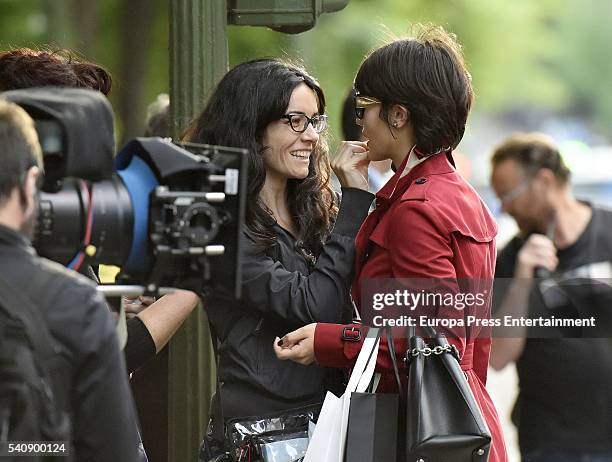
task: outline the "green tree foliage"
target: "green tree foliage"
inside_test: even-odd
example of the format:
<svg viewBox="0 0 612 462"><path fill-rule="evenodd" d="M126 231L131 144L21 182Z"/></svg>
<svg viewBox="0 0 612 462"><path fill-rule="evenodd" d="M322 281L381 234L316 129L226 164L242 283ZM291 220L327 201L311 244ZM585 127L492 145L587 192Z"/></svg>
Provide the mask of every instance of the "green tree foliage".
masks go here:
<svg viewBox="0 0 612 462"><path fill-rule="evenodd" d="M516 0L510 3L499 0L352 0L342 12L322 16L314 30L289 38L289 43L274 39L275 32L259 29L255 32L244 27L234 32L230 49L232 53L235 46L240 43L240 56L249 56L256 46L265 54L283 54L302 59L306 65L320 80L328 96L333 132L339 139L339 104L350 87L355 73L363 57L371 50L394 38L411 35L415 23L433 23L442 25L456 34L462 44L472 76L477 96L476 109L484 111L499 111L519 105L531 105L547 107L557 110L565 108L570 88L555 72L552 66L561 45L561 36L548 24L559 12L559 0Z"/></svg>
<svg viewBox="0 0 612 462"><path fill-rule="evenodd" d="M563 38L563 42L559 44L555 51L555 59L552 63L552 69L565 84L571 97L567 99L564 109L576 115L593 121L601 132L612 138L612 61L610 51L612 44L612 29L609 24L612 17L612 3L604 0L583 0L579 1L565 1L551 25L557 35Z"/></svg>
<svg viewBox="0 0 612 462"><path fill-rule="evenodd" d="M456 34L463 45L477 95L476 110L488 114L533 107L584 117L595 122L603 133L612 136L612 92L607 90L612 72L612 60L607 59L612 38L609 20L612 15L612 3L602 0L449 0L351 0L348 6L340 12L321 16L315 29L302 34L289 36L263 28L229 26L230 65L258 56L282 56L301 61L321 82L327 93L333 133L338 140L339 104L352 82L354 74L365 54L391 38L410 34L413 23L430 22L442 25ZM97 32L95 44L89 45L79 38L79 28L69 26L79 19L70 14L80 0L0 0L0 49L48 43L76 48L112 70L118 88L128 79L140 79L143 97L137 109L143 113L147 103L157 94L168 90L168 5L166 0L149 0L154 13L147 42L146 71L135 76L122 56L127 38L121 34L120 21L128 21L126 3L119 0L88 0L88 4L99 4L96 22ZM113 91L113 102L116 108L121 91ZM143 37L129 37L137 42Z"/></svg>
<svg viewBox="0 0 612 462"><path fill-rule="evenodd" d="M21 46L32 46L44 42L48 39L47 33L48 25L51 19L44 7L46 3L42 0L0 0L0 50Z"/></svg>

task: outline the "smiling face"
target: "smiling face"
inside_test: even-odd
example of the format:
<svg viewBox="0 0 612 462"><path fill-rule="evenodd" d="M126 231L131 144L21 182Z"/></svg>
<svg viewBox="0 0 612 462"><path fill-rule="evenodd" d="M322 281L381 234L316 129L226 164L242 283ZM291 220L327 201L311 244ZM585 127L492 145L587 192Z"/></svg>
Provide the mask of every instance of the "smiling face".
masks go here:
<svg viewBox="0 0 612 462"><path fill-rule="evenodd" d="M316 145L320 137L310 123L304 132L298 133L292 129L288 120L282 119L271 123L266 127L262 141L265 148L263 156L266 170L266 181L285 182L289 179L303 179L308 176L310 163ZM302 83L294 89L285 113L290 114L300 113L310 117L319 114L318 99L315 92L306 85Z"/></svg>

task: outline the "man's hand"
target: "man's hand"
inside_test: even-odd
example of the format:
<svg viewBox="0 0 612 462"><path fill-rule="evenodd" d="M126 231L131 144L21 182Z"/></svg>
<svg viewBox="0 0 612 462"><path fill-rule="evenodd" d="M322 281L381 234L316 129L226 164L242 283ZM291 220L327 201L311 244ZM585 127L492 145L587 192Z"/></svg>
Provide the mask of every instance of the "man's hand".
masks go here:
<svg viewBox="0 0 612 462"><path fill-rule="evenodd" d="M556 249L552 241L546 236L539 234L532 234L528 239L519 252L517 258L517 263L515 273L515 278L532 278L536 267L542 267L551 272L555 270L558 264L558 259L556 255Z"/></svg>
<svg viewBox="0 0 612 462"><path fill-rule="evenodd" d="M315 361L314 348L314 337L317 323L312 323L285 335L282 339L276 338L273 346L276 356L281 360L290 360L305 365L309 365Z"/></svg>

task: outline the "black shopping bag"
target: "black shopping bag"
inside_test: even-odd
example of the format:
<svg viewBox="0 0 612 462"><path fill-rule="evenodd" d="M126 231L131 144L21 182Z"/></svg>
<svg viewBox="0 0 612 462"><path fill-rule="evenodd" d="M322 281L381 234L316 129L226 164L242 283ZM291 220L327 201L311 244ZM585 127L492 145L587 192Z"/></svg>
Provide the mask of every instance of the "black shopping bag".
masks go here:
<svg viewBox="0 0 612 462"><path fill-rule="evenodd" d="M399 394L383 393L374 393L376 386L370 385L370 392L360 393L352 392L349 411L345 452L345 462L396 462L398 446L398 436L403 436L398 429L398 423L400 404L400 397L402 388L391 329L385 328L388 348Z"/></svg>
<svg viewBox="0 0 612 462"><path fill-rule="evenodd" d="M345 462L396 462L397 453L399 394L369 393L353 393L351 397L345 455Z"/></svg>

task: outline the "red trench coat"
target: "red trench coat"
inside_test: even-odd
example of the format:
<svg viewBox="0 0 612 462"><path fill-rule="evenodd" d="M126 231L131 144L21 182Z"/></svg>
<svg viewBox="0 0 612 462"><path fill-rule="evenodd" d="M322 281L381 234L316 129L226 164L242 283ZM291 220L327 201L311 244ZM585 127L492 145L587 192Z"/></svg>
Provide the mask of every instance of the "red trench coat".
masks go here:
<svg viewBox="0 0 612 462"><path fill-rule="evenodd" d="M364 222L356 239L356 275L352 290L354 301L360 307L360 288L364 279L385 278L428 278L493 280L496 255L494 239L497 233L497 226L491 214L477 193L454 168L451 155L438 154L417 165L404 178L399 178L409 157L376 196L376 208ZM449 341L457 347L461 356L461 366L492 434L492 444L489 462L507 462L507 456L502 430L496 410L485 387L491 343L490 331L481 331L476 327L467 332L465 328L435 329L445 333ZM363 342L347 341L342 338L343 325L319 323L316 328L314 343L316 360L320 365L334 367L349 367L354 364ZM376 369L383 374L378 391L388 391L396 388L386 342L382 340ZM405 355L406 343L405 338L397 338L394 343L399 360ZM490 303L485 306L486 316L490 311Z"/></svg>

